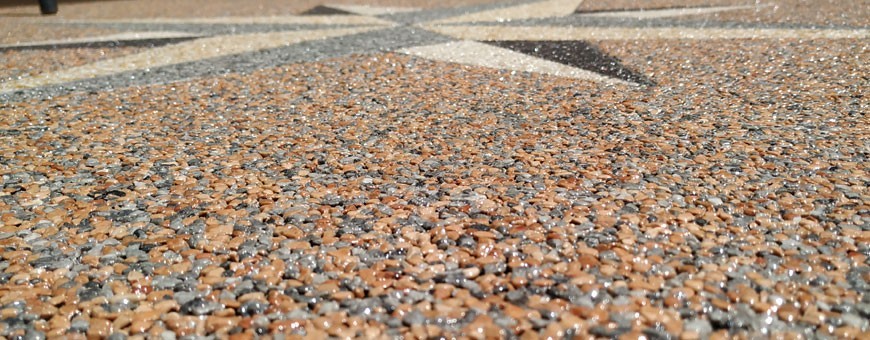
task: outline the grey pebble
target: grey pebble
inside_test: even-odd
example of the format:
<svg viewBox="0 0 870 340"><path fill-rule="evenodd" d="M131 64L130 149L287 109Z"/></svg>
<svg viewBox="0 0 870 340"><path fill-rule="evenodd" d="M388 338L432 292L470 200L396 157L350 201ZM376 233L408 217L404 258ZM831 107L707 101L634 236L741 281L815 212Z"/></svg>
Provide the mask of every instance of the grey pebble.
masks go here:
<svg viewBox="0 0 870 340"><path fill-rule="evenodd" d="M165 331L160 334L160 338L163 340L175 340L176 338L176 334L171 331Z"/></svg>
<svg viewBox="0 0 870 340"><path fill-rule="evenodd" d="M108 340L123 340L127 339L127 338L126 334L114 332L116 333L112 333L107 339Z"/></svg>
<svg viewBox="0 0 870 340"><path fill-rule="evenodd" d="M856 314L852 313L843 313L840 317L844 324L863 330L867 329L868 325L868 320Z"/></svg>
<svg viewBox="0 0 870 340"><path fill-rule="evenodd" d="M475 247L476 247L477 243L472 236L466 235L461 235L457 241L457 246L471 249Z"/></svg>
<svg viewBox="0 0 870 340"><path fill-rule="evenodd" d="M709 321L702 319L695 319L684 323L684 330L688 331L695 332L700 335L701 338L706 338L713 330L712 326Z"/></svg>
<svg viewBox="0 0 870 340"><path fill-rule="evenodd" d="M727 328L729 323L729 317L727 313L718 309L716 309L710 313L709 313L708 317L713 326L717 328Z"/></svg>
<svg viewBox="0 0 870 340"><path fill-rule="evenodd" d="M419 325L423 324L426 320L425 316L417 310L413 310L406 314L402 320L403 323L407 326L412 326Z"/></svg>
<svg viewBox="0 0 870 340"><path fill-rule="evenodd" d="M44 333L33 329L28 329L25 334L23 339L26 340L42 340L46 339L46 337Z"/></svg>
<svg viewBox="0 0 870 340"><path fill-rule="evenodd" d="M302 309L294 309L289 313L285 316L289 319L310 319L314 316L313 315L307 311Z"/></svg>
<svg viewBox="0 0 870 340"><path fill-rule="evenodd" d="M610 313L609 316L610 320L615 323L621 327L626 327L630 328L636 317L633 313Z"/></svg>
<svg viewBox="0 0 870 340"><path fill-rule="evenodd" d="M339 310L340 308L339 304L337 302L333 301L325 301L319 305L318 313L322 315L324 314L328 314Z"/></svg>
<svg viewBox="0 0 870 340"><path fill-rule="evenodd" d="M651 328L647 328L642 331L644 335L648 336L652 340L669 340L674 338L668 333L664 329Z"/></svg>
<svg viewBox="0 0 870 340"><path fill-rule="evenodd" d="M173 277L167 276L158 276L153 279L152 284L156 290L162 290L171 289L181 282L179 279Z"/></svg>
<svg viewBox="0 0 870 340"><path fill-rule="evenodd" d="M622 327L610 328L599 325L596 325L591 328L589 332L593 335L601 337L610 338L614 338L618 337L622 334L628 332L631 328Z"/></svg>
<svg viewBox="0 0 870 340"><path fill-rule="evenodd" d="M197 297L187 302L181 306L180 311L185 314L198 315L205 315L209 314L223 307L218 303L210 301L207 301L201 298Z"/></svg>
<svg viewBox="0 0 870 340"><path fill-rule="evenodd" d="M503 272L507 269L507 265L503 262L499 261L494 263L486 264L484 267L484 272L487 274L498 274Z"/></svg>
<svg viewBox="0 0 870 340"><path fill-rule="evenodd" d="M506 299L511 302L517 304L522 304L526 302L527 301L527 297L525 292L518 290L514 290L509 292L506 294Z"/></svg>
<svg viewBox="0 0 870 340"><path fill-rule="evenodd" d="M177 302L181 305L184 305L188 303L192 300L198 297L198 294L194 292L185 292L181 291L183 292L176 292L173 296L176 301Z"/></svg>
<svg viewBox="0 0 870 340"><path fill-rule="evenodd" d="M608 250L609 251L604 251L599 254L599 259L603 261L605 260L610 261L620 261L620 259L616 252Z"/></svg>
<svg viewBox="0 0 870 340"><path fill-rule="evenodd" d="M78 317L74 319L73 319L71 323L70 330L72 331L86 333L89 327L89 322L82 318Z"/></svg>
<svg viewBox="0 0 870 340"><path fill-rule="evenodd" d="M546 327L550 322L546 320L539 318L530 318L529 320L534 328L538 329L542 329Z"/></svg>
<svg viewBox="0 0 870 340"><path fill-rule="evenodd" d="M870 318L870 303L863 302L856 305L856 310L862 317L866 318ZM870 294L864 296L866 297L870 296Z"/></svg>
<svg viewBox="0 0 870 340"><path fill-rule="evenodd" d="M267 302L256 300L251 300L242 304L237 310L239 314L244 316L249 315L261 314L267 309L269 305Z"/></svg>

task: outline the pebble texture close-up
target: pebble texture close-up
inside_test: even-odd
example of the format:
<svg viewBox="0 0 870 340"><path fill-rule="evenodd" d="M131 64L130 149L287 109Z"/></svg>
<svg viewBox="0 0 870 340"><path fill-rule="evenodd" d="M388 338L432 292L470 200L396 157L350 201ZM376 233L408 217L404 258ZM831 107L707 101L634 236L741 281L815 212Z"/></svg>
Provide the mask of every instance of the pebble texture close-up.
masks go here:
<svg viewBox="0 0 870 340"><path fill-rule="evenodd" d="M0 97L0 337L11 339L437 338L510 339L616 338L625 339L870 339L870 97L870 8L865 1L730 0L582 1L336 1L79 1L61 2L57 15L41 16L36 1L0 7Z"/></svg>

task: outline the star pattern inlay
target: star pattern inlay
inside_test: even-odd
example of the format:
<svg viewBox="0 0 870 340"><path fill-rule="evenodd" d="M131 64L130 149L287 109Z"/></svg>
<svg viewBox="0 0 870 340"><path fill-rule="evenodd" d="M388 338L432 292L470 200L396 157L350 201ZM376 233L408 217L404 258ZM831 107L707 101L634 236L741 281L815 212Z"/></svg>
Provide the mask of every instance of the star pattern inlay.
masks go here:
<svg viewBox="0 0 870 340"><path fill-rule="evenodd" d="M355 53L397 52L427 59L522 72L542 73L610 84L649 85L655 82L595 48L595 42L600 40L667 39L798 38L859 38L868 36L868 30L752 27L688 27L676 25L643 26L596 24L603 20L642 20L750 9L764 4L717 7L664 9L645 11L627 10L586 13L576 12L581 0L547 0L532 2L526 1L495 5L482 5L459 9L425 10L406 8L322 4L302 14L293 16L114 20L56 20L50 24L136 29L137 33L64 41L52 41L0 46L0 50L71 45L102 41L113 41L121 44L139 41L155 41L154 46L142 52L40 75L0 83L0 93L51 87L73 89L108 83L124 85L126 79L133 79L140 84L149 84L149 76L162 82L205 76L216 71L233 72L334 57ZM586 22L591 18L598 20L593 26ZM177 68L172 72L159 72L165 68ZM270 58L255 58L263 54L272 54ZM155 37L180 38L160 40Z"/></svg>

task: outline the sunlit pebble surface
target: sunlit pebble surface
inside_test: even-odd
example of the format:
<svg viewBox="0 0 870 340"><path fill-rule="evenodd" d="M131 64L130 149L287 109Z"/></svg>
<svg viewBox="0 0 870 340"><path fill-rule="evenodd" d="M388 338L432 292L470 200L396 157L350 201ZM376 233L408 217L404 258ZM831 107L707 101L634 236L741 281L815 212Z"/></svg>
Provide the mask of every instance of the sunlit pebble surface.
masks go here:
<svg viewBox="0 0 870 340"><path fill-rule="evenodd" d="M725 6L746 4L746 1L734 0L649 0L640 2L629 0L613 0L609 1L583 1L578 5L577 10L581 12L589 12L612 11L637 8L652 9L677 8L711 6Z"/></svg>
<svg viewBox="0 0 870 340"><path fill-rule="evenodd" d="M577 9L581 12L593 12L623 10L656 9L688 7L756 5L756 8L741 10L719 12L711 14L686 16L683 20L696 22L701 21L717 22L758 23L823 27L832 26L868 27L870 23L867 19L870 14L870 7L865 0L817 0L813 1L799 0L767 0L763 1L741 0L648 0L644 1L626 0L612 0L608 1L583 1Z"/></svg>
<svg viewBox="0 0 870 340"><path fill-rule="evenodd" d="M865 0L819 0L815 1L793 0L776 0L759 2L762 6L757 9L716 13L712 15L695 18L701 20L708 19L717 21L759 23L821 27L870 27L870 23L867 19L870 14L870 8Z"/></svg>
<svg viewBox="0 0 870 340"><path fill-rule="evenodd" d="M798 41L733 40L709 44L693 41L601 42L600 47L658 83L652 87L610 87L567 79L429 62L394 54L355 56L219 78L55 98L40 102L0 103L2 182L0 243L5 247L0 264L0 335L105 334L252 335L279 332L310 336L419 337L464 335L475 337L597 336L711 338L757 336L867 338L870 313L867 147L867 53L864 40Z"/></svg>
<svg viewBox="0 0 870 340"><path fill-rule="evenodd" d="M73 2L62 4L56 17L67 19L98 18L111 19L128 18L132 17L139 18L181 18L239 16L278 16L298 14L319 5L323 5L324 1L316 0L276 1L272 0L248 0L242 7L236 1L220 0L189 0L183 1L171 0L131 1L130 2L120 1L82 2ZM447 0L437 1L397 0L341 0L327 3L412 8L451 8L459 6L493 3L491 0ZM13 14L10 18L22 17L27 18L28 15L38 15L38 6L17 6L4 8L0 7L0 15L7 14Z"/></svg>
<svg viewBox="0 0 870 340"><path fill-rule="evenodd" d="M113 58L138 52L144 50L140 47L117 47L107 48L62 48L47 50L42 49L28 50L11 50L0 51L0 82L14 80L60 70L71 67L79 66L102 60Z"/></svg>
<svg viewBox="0 0 870 340"><path fill-rule="evenodd" d="M7 45L38 41L68 39L102 35L117 34L117 30L103 28L89 27L85 28L81 27L74 27L57 25L55 26L36 23L30 23L22 22L23 18L13 16L9 17L4 17L0 14L3 19L0 23L0 44ZM34 9L38 12L38 6ZM2 8L0 8L0 13L2 13Z"/></svg>

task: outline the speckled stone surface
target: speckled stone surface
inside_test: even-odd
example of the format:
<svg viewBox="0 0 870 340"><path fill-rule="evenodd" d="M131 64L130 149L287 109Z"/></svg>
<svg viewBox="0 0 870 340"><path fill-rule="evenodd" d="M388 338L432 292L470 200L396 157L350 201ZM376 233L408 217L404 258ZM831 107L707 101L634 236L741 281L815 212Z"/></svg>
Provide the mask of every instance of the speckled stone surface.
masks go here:
<svg viewBox="0 0 870 340"><path fill-rule="evenodd" d="M74 38L84 37L99 34L113 33L117 31L110 28L102 28L90 27L86 28L68 27L53 25L48 25L32 22L28 22L19 17L11 16L7 14L0 14L0 27L3 33L0 33L0 43L5 44L13 44L36 40ZM37 11L39 7L35 7Z"/></svg>
<svg viewBox="0 0 870 340"><path fill-rule="evenodd" d="M108 59L134 53L144 49L137 47L119 47L111 48L104 47L100 48L47 49L25 49L0 51L0 67L0 82L47 73L70 67L85 65L96 61Z"/></svg>
<svg viewBox="0 0 870 340"><path fill-rule="evenodd" d="M273 47L161 66L152 70L131 69L67 83L38 85L0 94L0 337L63 338L299 337L314 338L678 338L682 339L771 338L870 338L870 166L870 132L866 22L840 22L835 34L806 39L759 35L740 38L706 37L684 17L583 20L581 9L608 9L585 1L558 17L520 17L515 6L562 6L570 1L521 2L462 6L458 1L447 8L365 17L412 24ZM511 22L470 22L466 25L517 27L580 24L603 30L615 27L680 27L693 38L677 39L622 36L580 40L520 42L505 36L459 46L489 46L508 49L522 66L445 62L426 53L456 38L430 32L415 20L440 20L468 12L514 16ZM234 25L173 22L173 29L211 34L210 38L154 46L46 48L3 51L2 85L26 71L51 76L74 66L83 68L193 42L218 43ZM762 15L732 20L718 12L721 29L763 30L792 28ZM841 6L822 3L811 20L779 11L800 29L843 19ZM627 81L615 82L546 73L541 60L609 77L631 72ZM246 27L251 37L279 37L300 27L257 23ZM251 16L255 9L226 3L190 17L209 18L222 8ZM100 17L95 3L84 2L67 15ZM129 31L168 29L136 22ZM64 38L26 35L15 42ZM82 29L106 28L105 24L77 23ZM398 2L385 5L427 7L423 3ZM169 18L165 13L144 12L143 17ZM667 7L688 6L677 1L660 1ZM125 31L125 23L113 23L112 29Z"/></svg>
<svg viewBox="0 0 870 340"><path fill-rule="evenodd" d="M761 5L757 8L747 9L738 11L697 16L690 19L712 22L727 22L758 23L823 27L828 26L846 26L867 27L870 23L867 18L870 14L870 8L866 0L819 0L815 1L797 0L772 0L766 1L744 0L648 0L644 1L624 0L612 1L583 1L578 8L578 12L602 12L620 10L645 10L718 6Z"/></svg>
<svg viewBox="0 0 870 340"><path fill-rule="evenodd" d="M58 12L57 16L64 18L106 18L110 19L125 18L172 17L176 18L193 17L211 17L297 14L319 5L330 4L349 4L394 7L439 8L493 3L493 1L479 0L444 0L436 2L405 0L381 0L365 1L343 0L328 1L308 0L285 1L265 0L250 0L240 3L236 1L220 0L191 0L187 1L167 0L138 1L122 0L105 0L85 1L67 4L60 0L63 10ZM6 14L10 17L22 17L30 15L38 15L39 10L38 6L22 6L14 7L0 8L0 15Z"/></svg>

